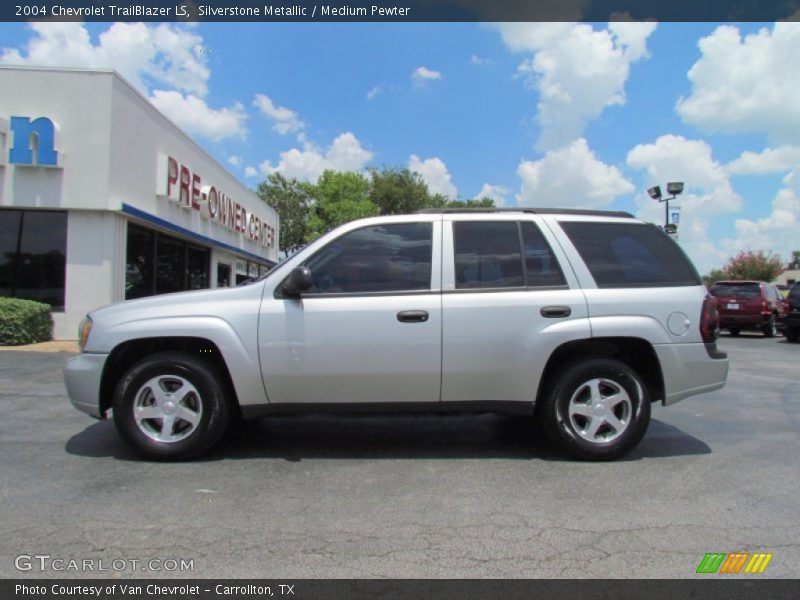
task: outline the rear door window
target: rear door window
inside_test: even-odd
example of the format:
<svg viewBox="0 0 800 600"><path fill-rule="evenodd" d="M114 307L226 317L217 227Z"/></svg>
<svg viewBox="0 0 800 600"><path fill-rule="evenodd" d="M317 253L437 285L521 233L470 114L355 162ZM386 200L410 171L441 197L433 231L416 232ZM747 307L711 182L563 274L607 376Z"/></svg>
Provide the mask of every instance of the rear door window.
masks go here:
<svg viewBox="0 0 800 600"><path fill-rule="evenodd" d="M466 221L454 223L456 287L460 289L519 287L524 287L523 267L517 223L512 221L491 221L487 222Z"/></svg>
<svg viewBox="0 0 800 600"><path fill-rule="evenodd" d="M562 222L561 225L588 267L599 288L626 287L664 287L701 285L701 280L694 267L678 245L656 226L643 223Z"/></svg>
<svg viewBox="0 0 800 600"><path fill-rule="evenodd" d="M505 288L532 288L564 286L566 282L556 258L536 224L529 221L463 221L454 223L456 289Z"/></svg>

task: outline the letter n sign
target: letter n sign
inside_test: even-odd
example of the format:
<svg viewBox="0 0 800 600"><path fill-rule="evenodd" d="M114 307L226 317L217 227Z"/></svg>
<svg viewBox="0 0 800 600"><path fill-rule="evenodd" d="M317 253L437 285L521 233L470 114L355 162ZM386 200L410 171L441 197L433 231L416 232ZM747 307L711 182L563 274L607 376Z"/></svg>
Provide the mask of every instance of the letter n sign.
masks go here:
<svg viewBox="0 0 800 600"><path fill-rule="evenodd" d="M12 164L23 165L52 166L58 166L58 153L55 149L55 127L53 121L46 117L39 117L33 120L28 117L11 116L9 130L13 136L13 145L10 150L8 162ZM36 154L34 161L34 149Z"/></svg>

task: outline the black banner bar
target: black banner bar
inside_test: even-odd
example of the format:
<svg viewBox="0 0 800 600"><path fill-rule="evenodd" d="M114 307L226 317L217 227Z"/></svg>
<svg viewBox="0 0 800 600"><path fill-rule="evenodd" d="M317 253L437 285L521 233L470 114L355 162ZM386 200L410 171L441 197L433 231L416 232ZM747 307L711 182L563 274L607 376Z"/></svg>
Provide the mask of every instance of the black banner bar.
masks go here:
<svg viewBox="0 0 800 600"><path fill-rule="evenodd" d="M0 3L0 21L167 21L180 22L199 21L242 22L251 21L274 22L524 22L566 21L603 22L617 20L694 21L717 22L774 21L800 18L800 0L492 0L342 0L338 2L320 2L316 0L300 0L275 3L265 0L16 0Z"/></svg>
<svg viewBox="0 0 800 600"><path fill-rule="evenodd" d="M67 600L120 600L124 598L134 600L176 600L265 599L270 598L285 600L501 600L572 600L584 598L623 600L631 599L666 600L694 598L705 600L742 600L754 598L768 598L772 600L794 600L800 596L800 580L770 580L735 578L721 578L716 575L707 579L683 580L341 580L280 580L162 580L78 579L0 580L0 597L4 599Z"/></svg>

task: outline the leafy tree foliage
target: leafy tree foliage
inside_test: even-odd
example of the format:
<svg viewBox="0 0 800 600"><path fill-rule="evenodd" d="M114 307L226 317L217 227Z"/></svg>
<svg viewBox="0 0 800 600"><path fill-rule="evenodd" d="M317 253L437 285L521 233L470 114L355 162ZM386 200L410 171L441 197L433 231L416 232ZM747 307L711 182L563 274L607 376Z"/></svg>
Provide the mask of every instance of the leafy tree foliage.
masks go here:
<svg viewBox="0 0 800 600"><path fill-rule="evenodd" d="M383 170L378 170L374 168L370 170L371 179L369 193L370 200L378 207L381 215L404 214L411 213L430 206L432 200L427 185L419 174L408 169L389 168L384 166Z"/></svg>
<svg viewBox="0 0 800 600"><path fill-rule="evenodd" d="M306 242L310 198L306 184L299 182L295 179L287 179L278 172L272 172L267 180L259 184L256 190L257 195L267 204L274 208L278 214L280 221L279 250L286 254L291 254L303 246Z"/></svg>
<svg viewBox="0 0 800 600"><path fill-rule="evenodd" d="M724 280L728 278L728 274L722 269L714 269L707 274L703 276L703 280L706 286L710 286L714 283L718 281Z"/></svg>
<svg viewBox="0 0 800 600"><path fill-rule="evenodd" d="M488 197L484 197L477 199L471 199L466 201L458 200L452 200L447 203L446 206L452 208L494 208L495 204L493 199Z"/></svg>
<svg viewBox="0 0 800 600"><path fill-rule="evenodd" d="M309 193L314 201L309 214L306 232L306 242L312 241L327 231L344 223L361 218L378 215L378 208L369 198L369 182L362 174L354 172L340 172L326 169L319 178L316 184L307 186Z"/></svg>
<svg viewBox="0 0 800 600"><path fill-rule="evenodd" d="M426 208L494 208L494 201L488 197L466 200L451 199L441 194L431 194L425 182L420 175L407 169L385 167L381 170L371 168L368 178L361 173L326 170L314 184L288 179L278 172L271 173L267 180L258 185L256 192L262 200L276 210L280 218L279 250L286 254L291 254L331 229L352 220L376 215L407 214Z"/></svg>
<svg viewBox="0 0 800 600"><path fill-rule="evenodd" d="M723 268L724 277L719 279L740 279L764 281L773 281L783 270L784 264L779 255L770 252L758 251L742 251L729 260Z"/></svg>

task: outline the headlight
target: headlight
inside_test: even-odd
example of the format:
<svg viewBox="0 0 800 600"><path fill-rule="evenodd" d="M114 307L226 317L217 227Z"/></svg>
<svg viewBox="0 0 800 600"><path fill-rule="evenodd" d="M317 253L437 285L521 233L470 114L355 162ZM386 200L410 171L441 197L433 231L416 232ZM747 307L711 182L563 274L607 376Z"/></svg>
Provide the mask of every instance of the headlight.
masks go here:
<svg viewBox="0 0 800 600"><path fill-rule="evenodd" d="M81 322L79 326L78 333L78 340L80 352L83 352L89 336L93 323L91 318L87 315Z"/></svg>

